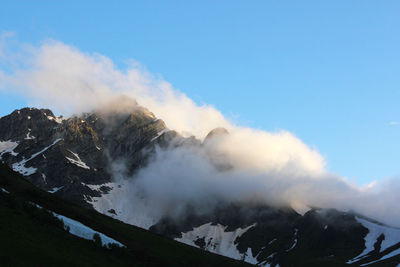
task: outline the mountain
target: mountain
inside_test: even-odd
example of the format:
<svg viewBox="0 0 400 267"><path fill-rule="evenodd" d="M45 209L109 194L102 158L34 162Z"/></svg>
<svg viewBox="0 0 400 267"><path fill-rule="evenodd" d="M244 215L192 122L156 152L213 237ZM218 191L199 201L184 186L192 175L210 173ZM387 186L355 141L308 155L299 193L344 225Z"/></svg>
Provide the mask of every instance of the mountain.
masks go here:
<svg viewBox="0 0 400 267"><path fill-rule="evenodd" d="M145 207L136 206L135 210L126 210L123 204L127 201L137 202L125 197L131 194L123 179L115 179L119 174L134 179L135 175L146 166L159 147L181 146L200 147L216 136L229 134L224 128L218 128L210 132L203 142L193 137L186 138L167 128L164 122L142 107L134 104L133 108L96 111L65 119L55 116L49 109L40 109L26 108L14 111L10 115L0 118L0 159L39 188L85 208L96 210L112 218L147 229L153 232L202 249L261 266L395 266L400 263L400 230L379 223L357 214L330 209L311 208L302 215L289 206L272 206L256 203L222 203L204 213L196 212L196 208L188 205L180 217L164 215L149 217ZM229 163L211 155L210 159L218 170L222 172L231 169Z"/></svg>
<svg viewBox="0 0 400 267"><path fill-rule="evenodd" d="M157 120L153 114L142 108L138 109L133 113L120 113L112 112L105 114L85 114L81 117L72 117L67 120L55 117L51 110L41 109L24 108L0 119L0 140L8 140L2 143L3 150L0 155L2 161L8 164L16 171L26 176L37 186L43 189L54 193L63 198L87 207L92 207L87 202L92 197L98 196L110 189L105 186L95 190L91 189L89 185L101 185L112 181L108 168L108 157L115 159L129 157L128 169L132 172L146 162L146 157L143 152L147 149L151 149L159 134L167 129L161 120Z"/></svg>

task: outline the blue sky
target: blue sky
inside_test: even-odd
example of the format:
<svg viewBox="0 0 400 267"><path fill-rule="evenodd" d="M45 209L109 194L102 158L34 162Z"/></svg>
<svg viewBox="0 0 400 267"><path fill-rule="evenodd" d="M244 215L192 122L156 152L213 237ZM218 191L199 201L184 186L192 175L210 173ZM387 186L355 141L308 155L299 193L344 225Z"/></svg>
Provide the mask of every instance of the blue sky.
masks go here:
<svg viewBox="0 0 400 267"><path fill-rule="evenodd" d="M0 13L0 32L8 31L16 33L9 43L18 42L37 45L49 38L56 39L90 53L97 52L110 57L122 70L131 57L140 62L151 73L161 76L198 103L207 103L213 105L238 124L265 130L288 129L309 145L317 148L327 161L329 170L362 184L381 178L400 174L400 144L399 139L400 125L390 123L400 121L400 15L400 2L396 1L129 1L66 1L62 3L54 1L2 1ZM10 113L13 109L25 106L28 101L24 97L0 92L0 116Z"/></svg>

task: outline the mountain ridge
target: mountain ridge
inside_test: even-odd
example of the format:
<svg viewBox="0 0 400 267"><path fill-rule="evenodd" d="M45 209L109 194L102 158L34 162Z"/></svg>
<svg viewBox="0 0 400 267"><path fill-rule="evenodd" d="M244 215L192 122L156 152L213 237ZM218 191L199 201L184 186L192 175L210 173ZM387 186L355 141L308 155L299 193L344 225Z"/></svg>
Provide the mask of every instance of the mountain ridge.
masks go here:
<svg viewBox="0 0 400 267"><path fill-rule="evenodd" d="M396 238L390 237L388 227L380 229L375 222L368 226L353 213L337 211L333 209L311 209L302 216L289 206L278 207L258 204L224 203L204 214L194 212L193 207L187 206L183 216L178 220L173 216L163 216L158 219L141 217L141 213L127 214L117 203L126 189L123 182L115 180L115 176L119 174L132 177L144 166L159 147L201 146L211 138L229 133L223 128L212 130L203 142L193 137L185 138L167 127L163 121L158 119L149 111L143 108L132 109L128 112L119 110L89 113L64 119L57 117L48 109L40 109L24 108L0 119L0 160L24 176L36 186L57 196L87 208L92 208L116 219L148 229L154 232L193 246L262 266L293 266L294 258L299 258L305 264L316 258L328 264L333 262L337 265L356 264L366 264L383 258L393 252L400 243ZM229 171L230 166L223 161L215 161L216 168L222 171ZM372 229L379 229L382 233L368 241ZM392 240L389 246L382 250L380 246L388 240ZM398 261L400 252L391 256L392 262ZM367 249L371 250L356 261L355 259Z"/></svg>

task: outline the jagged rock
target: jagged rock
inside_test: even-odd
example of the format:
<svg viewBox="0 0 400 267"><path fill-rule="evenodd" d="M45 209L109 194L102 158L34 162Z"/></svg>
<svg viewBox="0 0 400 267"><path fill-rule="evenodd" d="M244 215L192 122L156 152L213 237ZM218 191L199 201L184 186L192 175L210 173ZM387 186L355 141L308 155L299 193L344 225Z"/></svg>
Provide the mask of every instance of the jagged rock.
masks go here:
<svg viewBox="0 0 400 267"><path fill-rule="evenodd" d="M228 130L222 127L217 127L219 128L216 128L210 131L207 135L204 140L204 144L205 143L212 138L220 136L223 136L229 134Z"/></svg>
<svg viewBox="0 0 400 267"><path fill-rule="evenodd" d="M90 206L86 200L93 197L98 196L102 193L100 189L94 190L85 185L105 184L111 181L111 174L110 157L114 160L129 158L127 165L127 173L132 174L140 167L144 165L154 146L161 132L166 130L165 122L156 118L152 113L143 108L137 108L130 112L114 112L106 113L98 112L88 113L62 120L54 115L52 111L45 109L25 108L13 112L7 116L0 118L0 142L11 141L19 145L10 153L4 153L1 159L16 170L23 174L37 186L60 196L66 199L85 206Z"/></svg>

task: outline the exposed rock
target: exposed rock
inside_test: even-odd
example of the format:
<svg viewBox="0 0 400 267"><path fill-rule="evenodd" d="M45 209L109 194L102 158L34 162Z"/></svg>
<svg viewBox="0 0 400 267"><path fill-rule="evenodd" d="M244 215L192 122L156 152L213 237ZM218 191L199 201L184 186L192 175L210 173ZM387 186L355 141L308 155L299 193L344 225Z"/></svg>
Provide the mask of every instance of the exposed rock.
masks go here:
<svg viewBox="0 0 400 267"><path fill-rule="evenodd" d="M45 190L52 191L56 188L61 188L54 193L66 199L85 206L90 206L86 200L104 193L105 188L91 189L87 185L103 184L111 181L112 177L110 172L112 168L111 163L128 157L130 162L126 162L127 174L133 174L139 167L143 166L158 140L160 133L167 130L163 121L158 119L149 111L141 107L135 109L130 113L123 112L97 113L88 113L63 120L55 116L52 111L45 109L26 108L14 111L10 115L0 118L0 141L12 141L18 144L12 153L3 153L2 160L24 175L37 186Z"/></svg>
<svg viewBox="0 0 400 267"><path fill-rule="evenodd" d="M218 137L221 136L227 135L229 134L228 130L222 127L218 127L210 131L207 135L204 140L204 144L205 143L212 138Z"/></svg>

